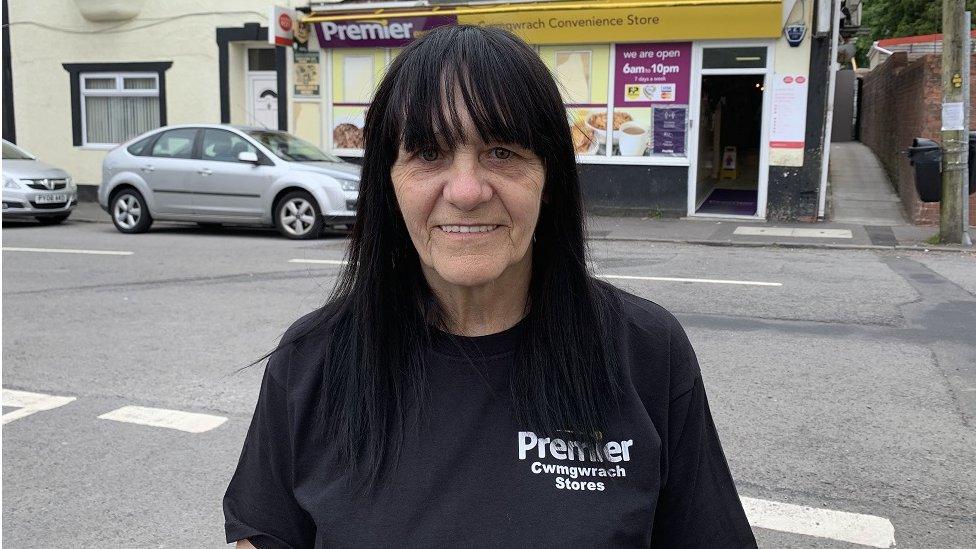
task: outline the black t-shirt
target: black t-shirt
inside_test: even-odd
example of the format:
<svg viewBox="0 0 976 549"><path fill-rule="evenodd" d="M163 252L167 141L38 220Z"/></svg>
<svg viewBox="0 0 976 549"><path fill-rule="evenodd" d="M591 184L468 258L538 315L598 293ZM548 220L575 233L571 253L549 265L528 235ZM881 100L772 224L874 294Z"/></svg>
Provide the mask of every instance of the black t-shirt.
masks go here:
<svg viewBox="0 0 976 549"><path fill-rule="evenodd" d="M508 379L523 324L494 335L469 338L439 333L428 356L429 422L406 435L398 466L379 491L361 497L334 464L327 442L312 435L315 403L322 391L322 359L330 334L314 334L274 354L267 365L256 409L238 466L224 498L227 542L248 538L257 548L298 547L755 547L755 541L735 489L707 403L697 359L682 327L670 313L652 302L618 291L623 313L613 330L625 393L604 434L608 463L597 463L590 446L572 440L538 436L519 427L512 417Z"/></svg>

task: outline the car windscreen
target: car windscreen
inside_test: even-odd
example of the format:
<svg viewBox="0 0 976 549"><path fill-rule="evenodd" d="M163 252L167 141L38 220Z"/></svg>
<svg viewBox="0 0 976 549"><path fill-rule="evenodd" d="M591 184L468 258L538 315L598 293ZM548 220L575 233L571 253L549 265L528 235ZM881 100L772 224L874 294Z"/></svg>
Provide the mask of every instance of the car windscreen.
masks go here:
<svg viewBox="0 0 976 549"><path fill-rule="evenodd" d="M32 160L33 157L11 144L4 142L2 145L2 160Z"/></svg>
<svg viewBox="0 0 976 549"><path fill-rule="evenodd" d="M339 158L323 151L310 143L285 132L275 131L249 131L249 135L271 150L274 154L287 161L300 162L343 162Z"/></svg>

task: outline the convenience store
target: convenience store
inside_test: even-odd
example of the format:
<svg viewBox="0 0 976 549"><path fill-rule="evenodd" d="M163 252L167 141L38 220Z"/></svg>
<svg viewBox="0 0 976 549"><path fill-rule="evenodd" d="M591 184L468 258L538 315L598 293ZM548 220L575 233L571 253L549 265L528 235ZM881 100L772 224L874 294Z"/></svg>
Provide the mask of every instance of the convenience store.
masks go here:
<svg viewBox="0 0 976 549"><path fill-rule="evenodd" d="M289 130L351 161L362 155L362 123L372 92L389 63L405 45L437 26L453 24L492 25L513 31L534 47L560 83L573 131L587 207L595 213L789 220L814 220L818 215L827 60L826 38L813 36L814 3L791 0L650 0L641 2L573 1L506 3L312 3L295 25L297 43L284 66L289 90L281 100L287 107ZM785 38L790 27L792 44Z"/></svg>

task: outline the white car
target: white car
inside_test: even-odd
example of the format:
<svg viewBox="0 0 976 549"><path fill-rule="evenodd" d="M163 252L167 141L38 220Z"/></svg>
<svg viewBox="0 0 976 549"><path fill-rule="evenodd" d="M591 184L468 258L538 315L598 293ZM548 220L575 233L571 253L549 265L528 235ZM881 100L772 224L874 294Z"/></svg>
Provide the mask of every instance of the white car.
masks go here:
<svg viewBox="0 0 976 549"><path fill-rule="evenodd" d="M186 221L204 224L236 224L274 226L287 238L302 239L318 237L324 227L347 227L355 222L361 167L322 151L310 143L282 131L227 125L183 125L160 128L142 135L112 150L104 159L102 182L98 192L99 205L110 214L117 229L125 234L146 232L154 220Z"/></svg>
<svg viewBox="0 0 976 549"><path fill-rule="evenodd" d="M30 153L5 140L2 140L2 173L3 177L2 200L3 218L33 218L45 225L58 224L66 220L77 203L77 187L68 173L63 170L39 161Z"/></svg>

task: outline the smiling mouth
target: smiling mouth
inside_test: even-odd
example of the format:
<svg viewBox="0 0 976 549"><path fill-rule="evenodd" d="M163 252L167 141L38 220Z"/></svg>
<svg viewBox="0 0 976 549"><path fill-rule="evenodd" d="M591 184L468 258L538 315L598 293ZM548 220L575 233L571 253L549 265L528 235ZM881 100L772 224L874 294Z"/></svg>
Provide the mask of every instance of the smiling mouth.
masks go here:
<svg viewBox="0 0 976 549"><path fill-rule="evenodd" d="M436 227L445 233L456 234L479 234L490 233L500 226L498 225L440 225Z"/></svg>

